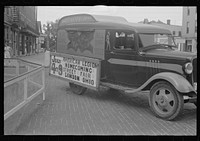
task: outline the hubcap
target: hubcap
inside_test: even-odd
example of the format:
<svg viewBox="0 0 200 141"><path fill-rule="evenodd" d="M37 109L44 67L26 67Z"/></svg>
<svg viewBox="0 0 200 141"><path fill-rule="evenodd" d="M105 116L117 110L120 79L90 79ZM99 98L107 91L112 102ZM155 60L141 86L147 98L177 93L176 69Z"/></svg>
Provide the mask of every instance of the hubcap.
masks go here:
<svg viewBox="0 0 200 141"><path fill-rule="evenodd" d="M175 107L175 99L173 94L170 90L166 89L160 89L156 91L153 96L153 104L155 108L159 113L164 114L169 114L174 111L173 110Z"/></svg>

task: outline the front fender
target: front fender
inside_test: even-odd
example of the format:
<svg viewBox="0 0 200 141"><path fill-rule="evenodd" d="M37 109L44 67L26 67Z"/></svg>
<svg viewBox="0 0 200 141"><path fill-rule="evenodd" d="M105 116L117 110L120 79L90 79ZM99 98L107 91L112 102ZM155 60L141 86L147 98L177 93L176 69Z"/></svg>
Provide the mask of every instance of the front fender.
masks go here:
<svg viewBox="0 0 200 141"><path fill-rule="evenodd" d="M161 72L163 73L159 73L153 76L144 84L142 89L147 86L147 85L153 81L158 79L162 79L167 81L173 85L179 92L184 93L193 92L197 93L196 92L192 85L182 76L178 74L174 73L166 72Z"/></svg>

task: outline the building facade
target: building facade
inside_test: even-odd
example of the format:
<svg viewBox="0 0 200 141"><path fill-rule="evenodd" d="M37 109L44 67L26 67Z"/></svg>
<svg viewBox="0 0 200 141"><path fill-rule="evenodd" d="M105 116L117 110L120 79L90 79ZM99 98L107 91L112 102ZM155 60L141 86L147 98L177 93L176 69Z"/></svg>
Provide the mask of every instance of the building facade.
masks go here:
<svg viewBox="0 0 200 141"><path fill-rule="evenodd" d="M25 55L30 54L34 54L36 50L37 46L36 45L36 37L40 36L39 35L37 24L37 7L33 6L8 6L4 7L4 32L5 32L4 36L4 40L7 41L12 48L13 50L13 56Z"/></svg>
<svg viewBox="0 0 200 141"><path fill-rule="evenodd" d="M184 51L185 45L185 39L182 38L182 26L176 25L171 25L170 20L167 20L166 23L163 22L159 20L157 21L148 21L148 19L143 19L145 20L138 23L140 23L149 24L162 27L163 28L165 28L171 31L171 33L175 40L175 42L178 48L178 50L183 51Z"/></svg>
<svg viewBox="0 0 200 141"><path fill-rule="evenodd" d="M182 22L183 27L182 28L183 38L185 38L185 42L186 46L185 45L184 51L193 52L197 52L197 7L183 7L183 12L182 17L183 15Z"/></svg>
<svg viewBox="0 0 200 141"><path fill-rule="evenodd" d="M39 21L37 22L40 36L37 38L37 42L38 46L37 52L41 52L41 48L44 48L45 39L47 36L47 35L42 33L41 22L42 21Z"/></svg>
<svg viewBox="0 0 200 141"><path fill-rule="evenodd" d="M13 47L16 41L15 39L17 36L14 31L15 31L15 25L13 23L13 18L11 6L5 6L4 9L4 42L8 44L11 47ZM15 51L14 52L13 50L12 55L15 55Z"/></svg>

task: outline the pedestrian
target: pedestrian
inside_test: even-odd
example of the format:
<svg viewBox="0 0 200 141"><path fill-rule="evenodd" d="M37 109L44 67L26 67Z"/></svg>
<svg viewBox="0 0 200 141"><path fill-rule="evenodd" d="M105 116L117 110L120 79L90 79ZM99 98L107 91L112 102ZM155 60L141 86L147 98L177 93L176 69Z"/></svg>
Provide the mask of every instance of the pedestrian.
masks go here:
<svg viewBox="0 0 200 141"><path fill-rule="evenodd" d="M4 50L4 58L11 58L12 54L12 48L8 45L7 41L5 41Z"/></svg>

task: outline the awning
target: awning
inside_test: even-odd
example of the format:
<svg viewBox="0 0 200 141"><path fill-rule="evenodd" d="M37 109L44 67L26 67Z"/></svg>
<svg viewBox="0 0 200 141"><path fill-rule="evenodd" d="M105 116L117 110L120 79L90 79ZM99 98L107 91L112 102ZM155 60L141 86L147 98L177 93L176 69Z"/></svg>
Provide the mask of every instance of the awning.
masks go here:
<svg viewBox="0 0 200 141"><path fill-rule="evenodd" d="M38 36L39 38L40 34L38 32L38 34L28 29L22 29L21 32L25 32L31 34L35 36Z"/></svg>
<svg viewBox="0 0 200 141"><path fill-rule="evenodd" d="M26 30L27 32L31 34L36 36L40 36L41 35L37 34L30 30Z"/></svg>

